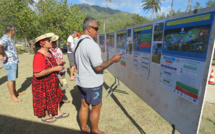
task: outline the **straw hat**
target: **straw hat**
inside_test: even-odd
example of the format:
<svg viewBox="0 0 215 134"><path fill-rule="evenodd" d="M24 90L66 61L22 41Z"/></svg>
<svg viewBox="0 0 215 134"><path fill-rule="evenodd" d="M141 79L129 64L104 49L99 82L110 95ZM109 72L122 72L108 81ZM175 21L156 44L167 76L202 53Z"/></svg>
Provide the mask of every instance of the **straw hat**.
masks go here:
<svg viewBox="0 0 215 134"><path fill-rule="evenodd" d="M51 39L52 42L57 41L59 38L59 36L57 35L53 35Z"/></svg>
<svg viewBox="0 0 215 134"><path fill-rule="evenodd" d="M50 37L54 36L54 33L47 33L45 34L44 34L36 38L35 39L34 46L38 41L48 38L52 38Z"/></svg>

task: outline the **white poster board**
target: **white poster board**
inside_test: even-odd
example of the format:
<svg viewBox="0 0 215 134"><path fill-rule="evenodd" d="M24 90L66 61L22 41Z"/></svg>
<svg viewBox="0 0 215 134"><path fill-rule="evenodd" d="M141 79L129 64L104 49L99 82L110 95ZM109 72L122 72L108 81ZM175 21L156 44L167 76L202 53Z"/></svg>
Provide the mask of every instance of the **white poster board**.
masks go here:
<svg viewBox="0 0 215 134"><path fill-rule="evenodd" d="M133 46L132 55L126 53L118 64L116 64L116 77L128 87L132 90L166 120L171 124L173 124L180 133L193 134L198 133L204 104L204 99L207 85L209 70L212 60L212 56L214 48L215 26L214 20L215 10L214 12L215 7L204 9L200 9L197 13L191 12L172 17L159 21L146 23L144 24L133 26ZM122 54L125 50L123 42L127 39L124 40L126 29L121 29L116 32L116 53ZM161 35L163 39L159 39ZM131 56L133 58L127 58ZM157 57L153 57L154 54ZM130 60L133 62L128 62Z"/></svg>

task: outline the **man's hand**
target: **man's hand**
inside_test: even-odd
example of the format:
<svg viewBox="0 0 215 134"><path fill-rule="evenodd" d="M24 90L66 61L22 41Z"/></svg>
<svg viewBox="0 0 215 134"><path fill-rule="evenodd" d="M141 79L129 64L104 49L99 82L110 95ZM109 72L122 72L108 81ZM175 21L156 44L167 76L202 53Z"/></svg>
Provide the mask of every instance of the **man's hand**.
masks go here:
<svg viewBox="0 0 215 134"><path fill-rule="evenodd" d="M4 61L8 58L5 56L1 58L0 57L0 61Z"/></svg>
<svg viewBox="0 0 215 134"><path fill-rule="evenodd" d="M110 59L114 62L112 63L119 62L120 58L121 60L121 55L117 54L116 54Z"/></svg>

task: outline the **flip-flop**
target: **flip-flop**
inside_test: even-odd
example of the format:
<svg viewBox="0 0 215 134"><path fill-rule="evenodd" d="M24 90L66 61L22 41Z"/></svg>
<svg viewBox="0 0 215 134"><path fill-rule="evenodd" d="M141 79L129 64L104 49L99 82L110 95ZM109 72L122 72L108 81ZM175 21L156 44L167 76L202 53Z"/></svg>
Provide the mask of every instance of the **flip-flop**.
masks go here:
<svg viewBox="0 0 215 134"><path fill-rule="evenodd" d="M18 96L21 95L27 94L24 92L18 92Z"/></svg>
<svg viewBox="0 0 215 134"><path fill-rule="evenodd" d="M69 116L69 113L64 113L58 116L55 116L56 119L65 118Z"/></svg>
<svg viewBox="0 0 215 134"><path fill-rule="evenodd" d="M11 99L12 102L21 102L22 100L21 99L17 99L13 100Z"/></svg>
<svg viewBox="0 0 215 134"><path fill-rule="evenodd" d="M70 103L70 101L68 100L62 100L63 103Z"/></svg>
<svg viewBox="0 0 215 134"><path fill-rule="evenodd" d="M52 117L47 119L42 119L41 117L41 121L48 123L52 123L56 121L56 119L52 121L47 121L54 118Z"/></svg>

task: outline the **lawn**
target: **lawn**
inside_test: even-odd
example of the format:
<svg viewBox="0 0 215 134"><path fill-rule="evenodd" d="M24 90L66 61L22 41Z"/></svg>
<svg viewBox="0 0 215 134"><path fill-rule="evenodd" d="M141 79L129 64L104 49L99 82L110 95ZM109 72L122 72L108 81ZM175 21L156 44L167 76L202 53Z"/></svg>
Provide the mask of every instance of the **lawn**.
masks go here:
<svg viewBox="0 0 215 134"><path fill-rule="evenodd" d="M0 105L1 109L0 114L0 134L68 134L80 134L79 122L77 117L78 115L78 111L80 108L80 100L78 90L76 85L74 81L69 81L69 76L67 72L66 75L67 81L70 87L65 91L66 97L72 102L68 104L63 104L61 108L63 112L70 113L69 117L64 119L60 119L55 122L51 124L43 123L40 118L33 116L32 99L31 83L32 77L32 65L33 55L24 53L25 54L19 55L20 62L19 67L19 77L16 84L17 90L26 92L26 94L19 97L24 100L18 103L10 102L10 96L9 92L7 88L6 76L6 72L4 68L0 68L0 87L1 91L0 98ZM101 130L107 131L111 134L168 134L172 133L172 129L171 125L167 122L149 106L135 94L129 89L124 86L129 92L128 95L119 88L107 99L105 95L103 95L103 106L101 112L100 121L99 126ZM200 134L211 134L215 133L215 104L207 103L206 101L200 129ZM103 94L108 87L115 81L113 77L108 71L104 71L104 83ZM64 54L64 58L67 63L66 65L67 71L69 66L67 57Z"/></svg>

